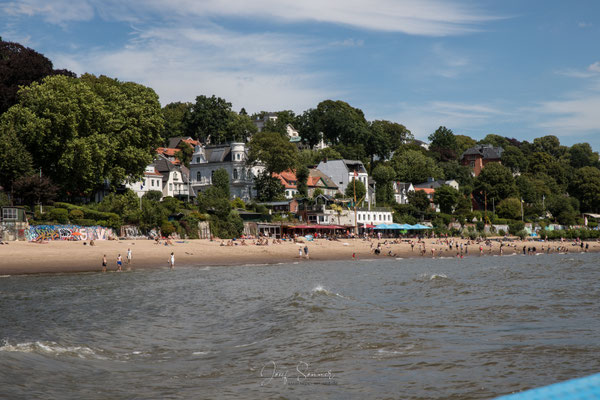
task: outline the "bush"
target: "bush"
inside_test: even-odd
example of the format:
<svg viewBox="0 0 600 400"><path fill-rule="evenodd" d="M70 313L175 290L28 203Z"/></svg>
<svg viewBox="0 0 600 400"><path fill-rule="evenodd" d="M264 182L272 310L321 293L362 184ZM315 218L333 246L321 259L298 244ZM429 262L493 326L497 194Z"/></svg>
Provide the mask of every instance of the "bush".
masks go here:
<svg viewBox="0 0 600 400"><path fill-rule="evenodd" d="M502 229L501 228L498 232L499 235L501 236L505 236L506 234L506 232Z"/></svg>
<svg viewBox="0 0 600 400"><path fill-rule="evenodd" d="M514 222L508 224L509 228L509 233L512 235L517 235L518 232L524 230L524 222L520 221L512 221Z"/></svg>
<svg viewBox="0 0 600 400"><path fill-rule="evenodd" d="M67 209L61 208L54 208L47 213L49 218L50 219L55 221L60 224L66 224L69 222Z"/></svg>
<svg viewBox="0 0 600 400"><path fill-rule="evenodd" d="M161 233L164 237L168 237L169 236L176 231L176 229L174 225L170 222L166 221L161 224Z"/></svg>
<svg viewBox="0 0 600 400"><path fill-rule="evenodd" d="M482 232L484 232L485 227L485 223L482 221L477 221L476 223L476 227L477 231Z"/></svg>
<svg viewBox="0 0 600 400"><path fill-rule="evenodd" d="M84 226L93 226L100 225L97 221L89 219L85 219L81 218L81 219L72 220L73 223L77 225Z"/></svg>
<svg viewBox="0 0 600 400"><path fill-rule="evenodd" d="M69 213L69 219L73 221L74 220L76 220L83 219L84 215L84 212L79 209L72 209Z"/></svg>
<svg viewBox="0 0 600 400"><path fill-rule="evenodd" d="M517 232L516 231L516 236L517 236L522 240L529 235L528 234L525 230L521 230Z"/></svg>

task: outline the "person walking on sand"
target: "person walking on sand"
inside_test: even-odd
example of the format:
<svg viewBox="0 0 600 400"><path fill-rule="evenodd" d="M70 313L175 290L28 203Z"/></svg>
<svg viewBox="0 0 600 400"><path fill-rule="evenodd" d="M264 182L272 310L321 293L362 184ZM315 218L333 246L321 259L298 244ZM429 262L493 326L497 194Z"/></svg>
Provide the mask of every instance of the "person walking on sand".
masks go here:
<svg viewBox="0 0 600 400"><path fill-rule="evenodd" d="M117 258L117 267L118 265L117 270L118 272L122 271L122 258L120 254L119 254Z"/></svg>
<svg viewBox="0 0 600 400"><path fill-rule="evenodd" d="M130 248L128 248L127 255L126 254L127 259L127 263L128 265L131 264L132 256L132 252Z"/></svg>
<svg viewBox="0 0 600 400"><path fill-rule="evenodd" d="M306 258L309 259L309 251L308 246L305 245L304 248L304 253Z"/></svg>
<svg viewBox="0 0 600 400"><path fill-rule="evenodd" d="M170 256L169 263L171 269L175 268L174 267L175 259L173 251Z"/></svg>
<svg viewBox="0 0 600 400"><path fill-rule="evenodd" d="M106 255L103 256L102 265L102 272L106 272L107 264L107 262Z"/></svg>

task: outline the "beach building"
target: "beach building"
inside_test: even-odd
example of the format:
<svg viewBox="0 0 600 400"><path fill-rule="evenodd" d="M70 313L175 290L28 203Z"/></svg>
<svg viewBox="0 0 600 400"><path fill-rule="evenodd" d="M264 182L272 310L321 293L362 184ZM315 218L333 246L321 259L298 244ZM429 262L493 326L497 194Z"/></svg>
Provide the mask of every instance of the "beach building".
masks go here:
<svg viewBox="0 0 600 400"><path fill-rule="evenodd" d="M370 208L357 208L357 222L359 226L363 226L370 225L374 226L380 224L389 224L393 222L392 210L386 207L374 207ZM354 210L352 210L352 214L354 214Z"/></svg>
<svg viewBox="0 0 600 400"><path fill-rule="evenodd" d="M479 176L483 168L490 163L501 163L501 158L503 151L503 147L497 147L487 144L475 146L465 151L461 157L461 165L470 166L472 170L472 174L475 176Z"/></svg>
<svg viewBox="0 0 600 400"><path fill-rule="evenodd" d="M24 207L4 206L0 208L0 241L5 241L26 240L26 231L29 226L26 213Z"/></svg>
<svg viewBox="0 0 600 400"><path fill-rule="evenodd" d="M396 203L401 204L408 204L408 193L415 191L413 184L409 183L394 181L393 183L394 199Z"/></svg>
<svg viewBox="0 0 600 400"><path fill-rule="evenodd" d="M367 191L366 200L369 204L374 197L374 191L369 190L369 176L362 162L358 160L352 160L343 159L339 160L322 160L316 168L327 176L337 185L340 192L344 193L348 185L351 183L354 178L363 183Z"/></svg>
<svg viewBox="0 0 600 400"><path fill-rule="evenodd" d="M247 165L247 149L244 143L233 142L228 144L212 145L207 146L197 145L195 148L190 165L191 187L196 192L205 190L212 185L212 178L214 171L222 168L226 170L229 176L231 197L240 198L244 201L248 201L256 196L256 191L254 187L254 178L264 171L264 166L259 165L251 166Z"/></svg>

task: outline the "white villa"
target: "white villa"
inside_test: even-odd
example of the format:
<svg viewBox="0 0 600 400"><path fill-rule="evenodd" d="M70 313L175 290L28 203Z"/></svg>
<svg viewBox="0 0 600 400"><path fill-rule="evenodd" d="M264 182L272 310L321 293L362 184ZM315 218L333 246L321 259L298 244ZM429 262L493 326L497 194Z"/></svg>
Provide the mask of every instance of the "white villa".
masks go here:
<svg viewBox="0 0 600 400"><path fill-rule="evenodd" d="M247 151L245 143L231 143L227 144L206 146L196 145L190 165L191 185L192 189L196 192L205 190L212 185L212 178L214 171L222 168L226 170L229 176L230 184L230 192L233 198L238 197L245 201L248 201L255 196L256 192L254 188L254 178L264 171L264 166L251 166L247 165Z"/></svg>

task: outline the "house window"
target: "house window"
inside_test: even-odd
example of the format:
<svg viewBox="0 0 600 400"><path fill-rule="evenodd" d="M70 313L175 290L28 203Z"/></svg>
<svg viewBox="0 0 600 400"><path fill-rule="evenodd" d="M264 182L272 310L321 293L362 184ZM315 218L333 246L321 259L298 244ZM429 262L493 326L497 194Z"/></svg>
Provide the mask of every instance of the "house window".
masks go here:
<svg viewBox="0 0 600 400"><path fill-rule="evenodd" d="M239 152L236 156L237 160L240 160L241 159L241 155Z"/></svg>
<svg viewBox="0 0 600 400"><path fill-rule="evenodd" d="M15 208L4 208L2 214L3 219L6 220L16 220L17 218L17 209Z"/></svg>
<svg viewBox="0 0 600 400"><path fill-rule="evenodd" d="M237 169L233 169L233 179L236 180L238 179L238 171ZM239 157L239 154L238 155Z"/></svg>
<svg viewBox="0 0 600 400"><path fill-rule="evenodd" d="M196 163L200 163L200 157L196 157Z"/></svg>
<svg viewBox="0 0 600 400"><path fill-rule="evenodd" d="M471 161L470 164L471 168L474 168L475 166L475 161Z"/></svg>
<svg viewBox="0 0 600 400"><path fill-rule="evenodd" d="M171 183L169 183L169 190L172 191L173 189L173 184Z"/></svg>
<svg viewBox="0 0 600 400"><path fill-rule="evenodd" d="M196 174L196 179L199 183L201 181L202 175L200 171L199 170Z"/></svg>

